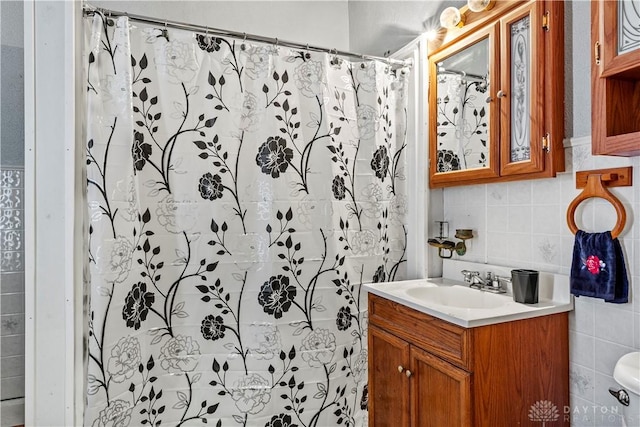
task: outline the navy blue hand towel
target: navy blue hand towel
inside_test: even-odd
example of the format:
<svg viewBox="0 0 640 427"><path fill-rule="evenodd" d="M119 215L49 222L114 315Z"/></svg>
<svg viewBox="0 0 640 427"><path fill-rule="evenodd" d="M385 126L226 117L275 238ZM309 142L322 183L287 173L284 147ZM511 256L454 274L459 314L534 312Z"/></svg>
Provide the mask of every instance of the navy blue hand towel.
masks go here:
<svg viewBox="0 0 640 427"><path fill-rule="evenodd" d="M612 238L610 231L599 233L587 233L579 229L575 236L570 282L571 294L578 296L586 296L603 299L607 302L616 303L628 303L628 278L623 253L619 240Z"/></svg>

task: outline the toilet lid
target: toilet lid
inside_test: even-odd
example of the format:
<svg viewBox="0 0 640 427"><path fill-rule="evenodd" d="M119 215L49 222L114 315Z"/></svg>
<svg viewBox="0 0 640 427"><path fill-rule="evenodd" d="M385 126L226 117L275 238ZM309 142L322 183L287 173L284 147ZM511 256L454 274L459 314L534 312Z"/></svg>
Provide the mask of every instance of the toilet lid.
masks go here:
<svg viewBox="0 0 640 427"><path fill-rule="evenodd" d="M614 379L622 386L635 394L640 395L640 352L632 352L621 357L618 361L614 369Z"/></svg>

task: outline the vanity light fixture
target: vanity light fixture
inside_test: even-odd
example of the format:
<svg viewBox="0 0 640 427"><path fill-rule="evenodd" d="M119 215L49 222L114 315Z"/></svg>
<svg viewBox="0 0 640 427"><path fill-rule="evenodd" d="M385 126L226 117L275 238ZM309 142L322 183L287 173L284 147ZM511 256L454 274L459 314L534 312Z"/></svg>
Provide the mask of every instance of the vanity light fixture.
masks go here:
<svg viewBox="0 0 640 427"><path fill-rule="evenodd" d="M467 0L467 6L470 11L475 12L481 12L483 11L492 9L495 3L495 0Z"/></svg>
<svg viewBox="0 0 640 427"><path fill-rule="evenodd" d="M440 16L440 22L441 26L447 29L460 28L464 25L464 18L459 9L455 7L448 7L443 10Z"/></svg>
<svg viewBox="0 0 640 427"><path fill-rule="evenodd" d="M437 39L438 35L437 31L432 29L432 30L427 31L425 34L428 41L433 41Z"/></svg>

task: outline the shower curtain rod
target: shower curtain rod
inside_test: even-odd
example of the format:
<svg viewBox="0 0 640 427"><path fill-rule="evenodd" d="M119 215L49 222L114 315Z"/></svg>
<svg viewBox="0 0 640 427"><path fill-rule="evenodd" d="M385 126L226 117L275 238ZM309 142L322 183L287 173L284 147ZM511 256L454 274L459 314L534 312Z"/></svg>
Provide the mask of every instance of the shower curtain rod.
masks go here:
<svg viewBox="0 0 640 427"><path fill-rule="evenodd" d="M298 43L279 39L241 32L227 30L163 19L134 14L86 5L82 8L85 16L91 16L96 13L109 17L116 17L127 16L129 19L148 24L160 25L173 28L204 33L209 35L224 36L250 41L262 42L276 45L307 50L309 51L324 52L340 56L383 61L390 65L411 66L413 61L411 59L407 60L398 60L390 58L361 54Z"/></svg>
<svg viewBox="0 0 640 427"><path fill-rule="evenodd" d="M488 76L483 76L462 71L453 70L449 69L445 69L443 70L438 70L438 75L444 74L455 75L479 80L486 81L487 77Z"/></svg>

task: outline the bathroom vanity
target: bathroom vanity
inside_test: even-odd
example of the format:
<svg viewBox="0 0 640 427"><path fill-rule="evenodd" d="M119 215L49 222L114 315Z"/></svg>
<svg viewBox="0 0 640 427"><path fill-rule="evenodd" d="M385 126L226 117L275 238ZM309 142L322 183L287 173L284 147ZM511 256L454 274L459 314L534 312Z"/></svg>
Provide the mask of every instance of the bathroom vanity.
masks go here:
<svg viewBox="0 0 640 427"><path fill-rule="evenodd" d="M553 284L554 275L545 275L541 280L540 303L531 305L515 303L510 295L487 294L447 279L381 283L364 286L369 293L369 426L448 426L512 426L543 422L547 425L570 425L563 412L569 404L568 313L573 307L567 284L564 298L564 285Z"/></svg>

